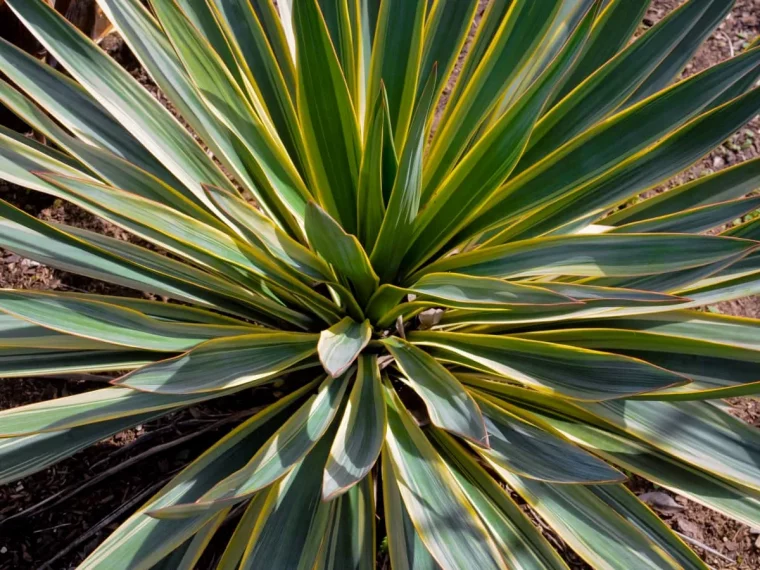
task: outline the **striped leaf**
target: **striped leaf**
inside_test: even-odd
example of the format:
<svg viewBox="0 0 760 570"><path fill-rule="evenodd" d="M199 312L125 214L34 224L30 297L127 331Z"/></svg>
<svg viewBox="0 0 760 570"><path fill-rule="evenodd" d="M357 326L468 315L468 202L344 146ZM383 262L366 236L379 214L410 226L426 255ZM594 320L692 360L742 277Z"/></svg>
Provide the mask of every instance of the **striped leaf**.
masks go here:
<svg viewBox="0 0 760 570"><path fill-rule="evenodd" d="M468 275L501 278L552 275L599 276L628 276L653 274L707 265L741 253L749 253L758 246L753 242L707 236L668 234L658 235L631 234L627 235L589 235L546 237L482 249L444 259L429 265L415 276L438 272L456 271Z"/></svg>
<svg viewBox="0 0 760 570"><path fill-rule="evenodd" d="M384 88L377 96L368 124L359 177L357 205L358 217L358 227L357 236L367 251L372 251L383 221L385 210L386 194L389 198L392 185L396 175L397 159L392 140L388 110L387 95Z"/></svg>
<svg viewBox="0 0 760 570"><path fill-rule="evenodd" d="M374 491L372 478L369 474L358 484L354 486L332 503L328 529L322 544L318 563L315 567L321 569L353 568L357 570L374 570L376 557L375 541Z"/></svg>
<svg viewBox="0 0 760 570"><path fill-rule="evenodd" d="M393 466L387 451L384 449L382 460L383 503L386 526L389 558L393 569L398 568L404 570L438 570L440 567L422 542L410 518L401 496Z"/></svg>
<svg viewBox="0 0 760 570"><path fill-rule="evenodd" d="M163 520L152 517L147 514L151 510L197 499L217 482L245 465L252 452L260 447L277 427L286 419L294 404L302 401L304 395L315 387L311 383L258 413L234 429L187 466L134 514L130 517L81 564L83 568L92 569L106 564L112 568L123 570L136 568L148 569L191 537L216 515L218 511L182 520Z"/></svg>
<svg viewBox="0 0 760 570"><path fill-rule="evenodd" d="M433 59L429 68L422 68L423 40L423 31L425 23L427 2L423 0L388 0L379 3L373 38L371 59L368 78L368 94L373 97L380 92L381 85L385 86L388 99L388 107L394 143L397 148L403 148L407 137L422 138L415 134L416 128L410 125L414 109L418 86L418 77L427 77L438 61ZM436 85L432 85L429 90L434 91ZM425 97L421 94L420 101Z"/></svg>
<svg viewBox="0 0 760 570"><path fill-rule="evenodd" d="M325 461L329 448L329 436L324 438L317 445L288 475L273 485L267 492L267 498L258 521L250 537L239 568L249 570L262 567L281 568L315 567L321 556L321 547L330 521L331 505L321 500L321 468Z"/></svg>
<svg viewBox="0 0 760 570"><path fill-rule="evenodd" d="M260 448L246 464L227 478L221 480L193 503L176 504L172 506L151 511L151 515L160 518L185 518L220 509L239 502L282 478L300 465L302 461L314 448L328 429L341 404L348 378L344 377L339 379L328 378L319 388L318 392L313 396L294 413L288 419Z"/></svg>
<svg viewBox="0 0 760 570"><path fill-rule="evenodd" d="M42 2L31 2L12 0L8 4L19 17L37 36L40 41L57 60L65 63L66 68L86 91L111 114L180 180L196 198L202 201L201 181L225 187L229 184L223 174L178 121L122 68L48 5Z"/></svg>
<svg viewBox="0 0 760 570"><path fill-rule="evenodd" d="M257 197L269 214L293 231L298 227L291 217L302 220L305 205L310 195L291 160L257 113L219 57L200 37L196 29L184 15L173 0L157 0L152 3L158 19L187 71L196 84L204 99L205 104L225 126L235 134L250 154L252 164L245 167L252 174L253 189L257 190ZM202 182L226 188L230 186L218 184L209 179Z"/></svg>
<svg viewBox="0 0 760 570"><path fill-rule="evenodd" d="M352 106L350 93L329 35L326 23L316 0L307 0L294 3L293 18L297 48L298 93L297 105L301 126L304 136L312 186L321 205L348 233L355 233L357 226L357 191L361 153L361 145L358 124Z"/></svg>
<svg viewBox="0 0 760 570"><path fill-rule="evenodd" d="M613 485L589 487L593 493L661 548L684 569L705 570L709 567L653 512L629 490L623 486Z"/></svg>
<svg viewBox="0 0 760 570"><path fill-rule="evenodd" d="M488 438L485 425L478 405L451 373L441 364L420 349L401 339L391 337L382 341L395 360L397 365L403 374L404 381L410 385L424 401L433 424L472 441L481 446L488 447Z"/></svg>
<svg viewBox="0 0 760 570"><path fill-rule="evenodd" d="M475 449L498 474L505 470L528 478L551 483L607 483L624 480L625 476L602 461L555 435L519 418L511 412L512 408L507 404L496 405L486 398L478 397L477 402L482 408L489 437L490 450Z"/></svg>
<svg viewBox="0 0 760 570"><path fill-rule="evenodd" d="M433 356L447 361L477 369L483 369L543 392L581 400L607 400L688 383L687 378L629 357L548 343L503 336L434 332L416 332L408 335L412 344L428 348ZM620 380L612 385L607 379L612 377Z"/></svg>
<svg viewBox="0 0 760 570"><path fill-rule="evenodd" d="M760 489L760 480L757 473L758 436L755 429L743 422L705 402L669 402L631 401L623 403L607 403L589 406L590 411L623 431L633 434L654 446L721 478L755 489Z"/></svg>
<svg viewBox="0 0 760 570"><path fill-rule="evenodd" d="M248 326L209 325L172 323L156 319L134 310L91 300L87 300L58 294L23 291L1 290L0 295L0 310L15 316L60 332L122 346L156 351L182 352L208 339L259 333L267 329Z"/></svg>
<svg viewBox="0 0 760 570"><path fill-rule="evenodd" d="M432 433L435 443L439 444L448 467L488 528L509 568L524 570L567 569L566 565L505 490L470 456L449 437L437 430Z"/></svg>
<svg viewBox="0 0 760 570"><path fill-rule="evenodd" d="M691 384L640 396L641 398L661 400L679 400L720 398L755 394L760 390L756 370L760 354L754 347L748 348L733 345L732 333L741 337L748 332L739 326L726 326L726 343L720 343L699 339L699 323L692 325L687 322L682 328L677 323L652 332L604 328L572 329L521 334L525 338L615 352L637 358L680 374L693 380ZM649 323L645 320L639 325L633 322L631 328L644 328ZM685 333L682 337L678 332L685 329ZM713 330L719 330L717 322ZM591 320L590 325L598 324Z"/></svg>
<svg viewBox="0 0 760 570"><path fill-rule="evenodd" d="M370 323L367 319L362 323L357 323L349 318L345 318L335 325L321 332L317 348L320 360L326 372L332 377L337 377L344 373L359 356L368 343L372 334Z"/></svg>
<svg viewBox="0 0 760 570"><path fill-rule="evenodd" d="M119 418L133 417L151 412L163 411L163 413L189 405L207 400L217 396L210 394L203 394L191 396L156 394L121 388L111 387L43 401L0 411L0 437L13 437L55 431L65 430L99 422L107 422ZM230 394L238 391L233 389L226 393Z"/></svg>
<svg viewBox="0 0 760 570"><path fill-rule="evenodd" d="M749 525L755 525L760 518L760 496L753 490L732 483L705 471L697 469L669 455L642 441L623 434L615 434L600 428L581 422L560 421L555 418L541 416L569 437L610 461L680 494L694 501L724 514L728 517Z"/></svg>
<svg viewBox="0 0 760 570"><path fill-rule="evenodd" d="M324 468L323 495L327 500L344 493L365 477L377 460L383 443L386 426L386 414L377 359L375 355L362 355L359 359L355 382L348 399L327 463Z"/></svg>
<svg viewBox="0 0 760 570"><path fill-rule="evenodd" d="M680 41L677 47L671 50L668 55L649 76L627 103L631 104L641 100L664 88L677 77L679 73L699 47L725 17L736 3L732 0L725 2L712 0L698 21Z"/></svg>
<svg viewBox="0 0 760 570"><path fill-rule="evenodd" d="M460 568L472 565L485 569L496 568L506 569L506 565L481 520L440 457L404 407L391 387L385 384L385 397L388 408L388 428L386 436L387 456L391 461L398 483L398 489L409 516L422 542L439 565L446 570ZM426 506L433 502L438 505L438 509L431 509Z"/></svg>
<svg viewBox="0 0 760 570"><path fill-rule="evenodd" d="M502 96L522 80L521 72L531 63L531 56L540 49L553 20L560 11L562 0L553 0L537 3L526 0L519 0L510 5L504 1L496 4L486 18L487 23L493 22L494 28L487 28L480 32L484 40L481 52L470 53L465 66L467 82L460 81L454 90L453 99L457 104L450 104L441 119L440 125L431 148L425 174L425 196L429 196L440 184L459 158L486 114Z"/></svg>
<svg viewBox="0 0 760 570"><path fill-rule="evenodd" d="M250 386L269 380L316 353L317 335L293 333L274 333L270 334L241 336L230 339L218 339L205 342L183 355L141 368L114 381L116 385L128 387L142 391L169 394L189 394L219 390L246 384ZM220 369L219 362L225 362L225 367Z"/></svg>
<svg viewBox="0 0 760 570"><path fill-rule="evenodd" d="M415 226L414 245L406 256L405 265L415 267L428 258L462 228L472 211L489 198L510 175L527 143L531 132L548 98L555 88L556 80L564 74L576 59L588 36L594 15L592 10L572 32L563 49L522 97L505 109L454 169L450 176L436 189L428 193L429 203Z"/></svg>
<svg viewBox="0 0 760 570"><path fill-rule="evenodd" d="M422 192L422 167L426 138L425 126L432 106L436 73L434 69L421 95L409 128L409 134L399 155L398 169L394 181L381 227L370 258L372 263L384 283L394 278L401 263L403 254L412 235L415 220L419 210Z"/></svg>
<svg viewBox="0 0 760 570"><path fill-rule="evenodd" d="M645 34L641 41L634 42L597 70L547 113L536 126L523 161L523 169L552 152L618 107L647 77L699 20L712 0L696 0L671 13Z"/></svg>
<svg viewBox="0 0 760 570"><path fill-rule="evenodd" d="M160 414L146 413L63 430L15 437L0 437L0 484L6 484L39 472L87 447L120 432L156 418Z"/></svg>
<svg viewBox="0 0 760 570"><path fill-rule="evenodd" d="M617 226L639 222L679 213L685 210L740 198L760 186L760 160L750 160L698 179L611 214L605 218L605 224L613 226Z"/></svg>
<svg viewBox="0 0 760 570"><path fill-rule="evenodd" d="M502 472L503 479L517 491L542 518L550 523L567 543L593 567L606 570L620 570L638 567L667 568L682 568L679 564L656 543L632 524L609 509L605 503L586 487L578 485L552 485Z"/></svg>

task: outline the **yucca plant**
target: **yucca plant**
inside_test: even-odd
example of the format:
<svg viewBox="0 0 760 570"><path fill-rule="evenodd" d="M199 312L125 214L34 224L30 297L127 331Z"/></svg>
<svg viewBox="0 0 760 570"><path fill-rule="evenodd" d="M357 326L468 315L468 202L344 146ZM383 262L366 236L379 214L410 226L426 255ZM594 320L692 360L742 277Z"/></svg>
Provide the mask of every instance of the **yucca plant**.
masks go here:
<svg viewBox="0 0 760 570"><path fill-rule="evenodd" d="M96 549L80 568L192 568L226 517L241 514L217 568L374 568L379 544L387 535L387 557L393 569L567 568L516 502L518 495L578 554L596 569L707 568L703 562L624 485L632 473L744 523L760 526L760 434L728 413L716 400L760 392L760 321L702 312L707 305L760 292L760 222L731 223L759 207L760 160L749 161L623 208L634 197L690 166L760 111L760 47L671 85L676 75L732 7L728 0L689 0L631 43L647 0L490 0L459 67L457 63L479 7L477 0L251 0L151 0L99 0L100 6L185 123L181 122L111 58L40 0L6 0L68 75L0 42L0 69L14 85L0 82L0 100L53 144L45 146L5 129L0 130L0 175L8 181L63 199L139 237L141 245L38 219L0 201L0 246L50 266L175 300L170 302L74 293L0 290L0 375L10 377L109 371L121 373L109 387L0 412L0 481L27 476L113 434L192 405L231 395L259 410L186 467ZM250 388L276 382L287 396L264 407Z"/></svg>

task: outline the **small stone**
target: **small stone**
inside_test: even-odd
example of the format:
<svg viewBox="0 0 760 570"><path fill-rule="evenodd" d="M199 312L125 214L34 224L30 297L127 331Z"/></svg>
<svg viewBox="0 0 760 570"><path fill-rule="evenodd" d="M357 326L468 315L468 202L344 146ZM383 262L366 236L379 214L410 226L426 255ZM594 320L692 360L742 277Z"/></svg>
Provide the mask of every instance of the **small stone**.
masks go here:
<svg viewBox="0 0 760 570"><path fill-rule="evenodd" d="M665 514L673 514L682 511L685 507L677 502L669 495L663 492L648 492L639 496L640 500L657 510Z"/></svg>
<svg viewBox="0 0 760 570"><path fill-rule="evenodd" d="M438 324L443 316L444 311L442 309L435 308L429 309L419 314L420 328L424 329L428 329Z"/></svg>
<svg viewBox="0 0 760 570"><path fill-rule="evenodd" d="M713 159L713 168L717 169L725 166L725 160L723 157L719 156L715 156Z"/></svg>
<svg viewBox="0 0 760 570"><path fill-rule="evenodd" d="M0 548L0 554L6 554L8 551L7 547L4 546Z"/></svg>

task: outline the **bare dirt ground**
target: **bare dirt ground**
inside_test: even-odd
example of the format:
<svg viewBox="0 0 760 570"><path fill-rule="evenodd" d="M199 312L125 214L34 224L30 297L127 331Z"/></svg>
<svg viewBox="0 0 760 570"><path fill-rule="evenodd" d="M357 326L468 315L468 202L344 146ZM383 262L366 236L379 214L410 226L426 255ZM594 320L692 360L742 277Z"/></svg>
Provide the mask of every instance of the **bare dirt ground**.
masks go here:
<svg viewBox="0 0 760 570"><path fill-rule="evenodd" d="M216 401L212 405L193 408L114 436L41 473L0 488L0 570L39 568L51 561L47 568L55 570L73 568L132 511L108 520L120 506L147 491L180 469L235 424L223 422L229 414L245 412L238 401ZM712 568L760 569L760 529L751 529L670 493L676 506L653 507L676 531L703 546L692 546ZM741 52L760 34L760 0L738 0L729 18L714 33L683 72L684 78ZM109 285L51 269L0 250L0 287L65 290L141 296L139 292ZM0 196L41 219L61 221L129 240L124 232L75 208L48 197L0 182ZM703 160L665 185L666 189L760 155L760 121L758 117ZM101 385L90 377L75 381L60 379L5 379L0 382L0 410L91 389ZM760 318L760 299L748 298L718 305L715 309L722 313ZM736 415L760 428L760 405L752 398L730 400ZM654 0L642 25L642 30L658 21L683 0ZM138 79L147 84L147 77L128 52L112 41L108 47ZM573 569L588 568L582 561L537 520ZM665 491L636 478L629 485L637 493ZM34 507L38 509L3 523L3 520ZM257 394L253 401L278 394ZM125 460L133 462L128 469L119 469ZM204 557L199 568L212 567ZM219 539L234 526L227 524ZM159 452L151 455L149 451L160 445Z"/></svg>

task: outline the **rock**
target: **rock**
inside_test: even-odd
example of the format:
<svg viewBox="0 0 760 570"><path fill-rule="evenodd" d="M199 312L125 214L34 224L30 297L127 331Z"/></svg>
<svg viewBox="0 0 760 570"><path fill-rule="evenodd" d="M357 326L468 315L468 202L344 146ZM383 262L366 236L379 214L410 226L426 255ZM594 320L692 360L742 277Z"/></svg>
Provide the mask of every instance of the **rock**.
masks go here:
<svg viewBox="0 0 760 570"><path fill-rule="evenodd" d="M442 309L434 308L422 312L419 314L420 328L423 329L428 329L438 324L443 316L444 311Z"/></svg>
<svg viewBox="0 0 760 570"><path fill-rule="evenodd" d="M724 167L726 163L724 158L720 156L715 156L713 159L713 167L714 169L718 169Z"/></svg>
<svg viewBox="0 0 760 570"><path fill-rule="evenodd" d="M675 514L685 509L685 507L677 502L669 495L663 492L654 491L656 492L649 492L639 495L639 499L661 513L668 514Z"/></svg>

